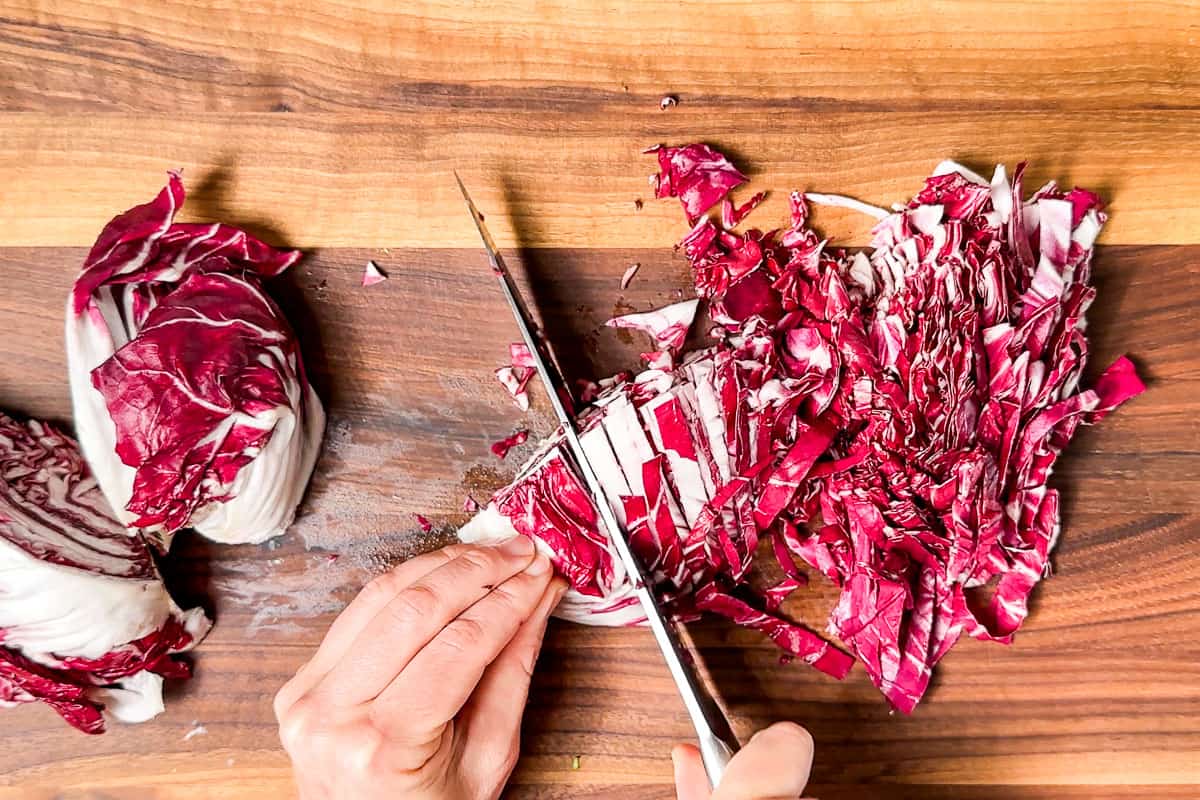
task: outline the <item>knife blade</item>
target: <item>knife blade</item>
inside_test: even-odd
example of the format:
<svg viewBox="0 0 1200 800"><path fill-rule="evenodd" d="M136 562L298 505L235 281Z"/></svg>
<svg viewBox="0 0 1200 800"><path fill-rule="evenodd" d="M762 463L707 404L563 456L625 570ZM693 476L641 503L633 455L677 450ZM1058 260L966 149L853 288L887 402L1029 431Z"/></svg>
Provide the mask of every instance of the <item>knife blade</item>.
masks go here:
<svg viewBox="0 0 1200 800"><path fill-rule="evenodd" d="M680 641L675 624L666 617L653 591L653 581L629 546L627 535L606 499L603 488L582 446L574 417L570 391L546 338L538 327L478 211L459 175L454 175L494 272L531 356L534 367L545 388L571 457L593 501L600 519L631 579L647 620L697 734L701 756L711 786L716 786L739 745L727 718L694 669L692 657Z"/></svg>

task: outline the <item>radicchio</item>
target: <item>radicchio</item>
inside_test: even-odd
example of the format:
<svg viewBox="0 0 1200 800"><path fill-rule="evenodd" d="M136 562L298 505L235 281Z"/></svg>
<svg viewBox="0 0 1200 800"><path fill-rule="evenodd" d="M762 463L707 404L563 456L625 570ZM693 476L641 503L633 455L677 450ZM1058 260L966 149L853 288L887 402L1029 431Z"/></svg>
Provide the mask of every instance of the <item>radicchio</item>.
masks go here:
<svg viewBox="0 0 1200 800"><path fill-rule="evenodd" d="M722 154L704 144L693 144L681 147L658 146L648 151L657 153L660 171L652 180L657 198L678 197L690 223L718 203L734 188L746 181L746 177Z"/></svg>
<svg viewBox="0 0 1200 800"><path fill-rule="evenodd" d="M527 411L531 405L528 393L528 384L536 372L531 354L527 346L523 343L511 343L510 349L511 366L501 367L494 371L497 379L513 399L520 411Z"/></svg>
<svg viewBox="0 0 1200 800"><path fill-rule="evenodd" d="M1026 199L1021 188L1022 164L1010 179L1000 166L990 182L952 162L942 163L913 200L891 212L843 196L792 194L790 226L769 232L730 230L755 204L724 208L725 231L700 216L742 180L723 156L702 145L660 149L659 196L680 196L692 228L681 243L717 327L715 346L629 378L596 383L579 420L582 442L632 547L652 572L659 595L679 619L710 611L766 633L789 653L841 678L853 660L811 631L778 615L782 598L806 582L792 557L797 557L841 588L827 631L852 651L893 708L910 713L927 689L932 669L962 634L1007 644L1028 614L1028 595L1048 570L1059 529L1059 492L1046 486L1050 470L1079 424L1092 424L1144 388L1128 358L1117 359L1089 390L1078 388L1088 352L1083 315L1096 294L1090 283L1092 247L1106 216L1095 193L1048 184ZM488 541L522 533L535 539L572 584L560 615L591 624L636 624L642 620L626 576L558 439L553 436L459 536ZM833 250L808 226L808 201L860 210L878 220L869 252ZM784 578L760 594L746 587L747 575L762 539L768 539Z"/></svg>
<svg viewBox="0 0 1200 800"><path fill-rule="evenodd" d="M180 610L167 594L145 541L117 521L86 465L76 443L49 426L35 421L20 423L0 413L0 706L44 701L73 726L90 734L104 731L103 710L123 722L141 722L163 711L162 679L188 677L189 667L171 656L191 649L211 626L201 609Z"/></svg>
<svg viewBox="0 0 1200 800"><path fill-rule="evenodd" d="M502 460L506 458L511 449L525 443L528 439L529 431L521 429L506 437L493 443L490 448L493 454L498 458Z"/></svg>
<svg viewBox="0 0 1200 800"><path fill-rule="evenodd" d="M649 366L661 369L670 369L675 355L682 349L698 308L698 300L688 300L648 312L629 314L609 319L606 323L607 327L638 330L648 334L654 342L657 349L656 353L643 355Z"/></svg>
<svg viewBox="0 0 1200 800"><path fill-rule="evenodd" d="M67 342L75 420L82 448L103 490L122 522L166 542L174 531L187 526L223 542L260 542L282 533L290 524L316 459L324 424L324 411L305 375L295 335L259 281L280 274L298 259L299 252L274 249L233 226L176 222L174 218L185 197L181 177L171 173L168 184L154 200L117 216L106 226L86 259L67 306Z"/></svg>
<svg viewBox="0 0 1200 800"><path fill-rule="evenodd" d="M757 540L749 496L766 460L746 470L751 477L734 477L744 460L732 459L722 424L722 403L714 351L695 353L673 373L651 370L630 380L609 381L581 418L581 442L606 491L606 500L629 533L631 545L652 575L671 613L687 619L707 610L767 634L790 653L839 678L846 674L854 660L811 631L774 613L780 591L756 598L743 583ZM547 439L511 485L497 493L487 507L458 533L463 542L496 542L521 533L534 539L572 585L555 614L585 624L619 626L645 622L633 587L581 481L564 453L561 437Z"/></svg>
<svg viewBox="0 0 1200 800"><path fill-rule="evenodd" d="M368 260L361 281L361 287L367 287L379 284L387 280L388 276L378 266L374 260Z"/></svg>

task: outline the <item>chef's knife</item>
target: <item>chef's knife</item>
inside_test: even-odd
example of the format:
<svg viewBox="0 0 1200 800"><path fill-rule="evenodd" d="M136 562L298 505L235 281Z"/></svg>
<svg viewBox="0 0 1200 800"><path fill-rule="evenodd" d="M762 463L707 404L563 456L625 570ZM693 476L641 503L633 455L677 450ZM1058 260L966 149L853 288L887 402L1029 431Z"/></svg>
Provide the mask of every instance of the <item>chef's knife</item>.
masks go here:
<svg viewBox="0 0 1200 800"><path fill-rule="evenodd" d="M692 666L692 658L680 642L673 623L665 617L652 589L654 583L628 545L627 535L606 499L602 486L581 444L574 418L570 392L545 338L540 332L460 177L455 171L455 177L483 243L493 270L510 307L563 432L568 449L591 496L601 521L608 532L634 586L647 620L697 733L700 752L710 784L716 786L739 745L726 716L705 688Z"/></svg>

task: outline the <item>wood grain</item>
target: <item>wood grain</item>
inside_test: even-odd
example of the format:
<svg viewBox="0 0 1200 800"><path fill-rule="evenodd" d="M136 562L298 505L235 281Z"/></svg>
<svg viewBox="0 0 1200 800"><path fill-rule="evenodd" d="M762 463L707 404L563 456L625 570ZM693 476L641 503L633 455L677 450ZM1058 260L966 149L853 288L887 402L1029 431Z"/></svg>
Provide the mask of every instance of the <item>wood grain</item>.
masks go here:
<svg viewBox="0 0 1200 800"><path fill-rule="evenodd" d="M1200 397L1193 343L1200 338L1200 319L1193 313L1200 246L1104 247L1095 258L1100 295L1089 317L1094 373L1127 350L1150 378L1150 391L1076 439L1056 478L1065 495L1064 533L1054 577L1037 590L1032 618L1012 648L966 641L944 661L928 699L910 719L890 715L861 670L839 684L798 665L781 666L774 646L752 633L712 622L692 627L704 661L743 734L776 718L798 719L813 731L818 743L814 796L851 798L1176 798L1194 796L1200 733L1200 521ZM479 252L471 250L328 249L316 251L272 287L300 331L307 361L331 413L326 445L300 520L277 547L221 547L188 537L173 556L170 583L183 601L209 603L219 622L196 655L197 678L171 692L166 715L86 741L41 707L5 711L6 732L24 745L0 750L0 782L22 798L224 798L288 795L290 774L276 745L269 695L307 657L334 615L373 572L451 536L465 494L506 479L512 466L487 454L487 443L520 425L549 429L542 397L528 416L519 414L490 376L513 333ZM542 658L527 718L525 754L509 795L518 798L670 798L668 748L689 736L685 717L648 634L555 625ZM661 250L533 250L510 254L535 283L546 326L577 375L604 374L632 363L637 347L601 326L619 300L640 309L670 301L688 277L682 258ZM70 414L61 356L61 305L83 248L0 248L0 269L10 290L0 299L0 328L22 334L0 340L0 408L63 419ZM819 628L836 598L833 587L820 583L794 597L788 612ZM390 272L390 281L364 290L357 283L368 257ZM644 265L628 291L619 291L619 276L633 260ZM420 533L413 513L427 514L439 528L432 536ZM195 721L209 731L185 742Z"/></svg>
<svg viewBox="0 0 1200 800"><path fill-rule="evenodd" d="M1196 108L1200 103L1200 56L1195 3L1159 1L1133 4L1112 0L1060 3L973 0L951 3L889 2L671 2L667 0L615 0L592 4L558 0L482 2L439 0L220 4L216 9L185 0L0 1L0 59L12 66L0 75L0 103L17 111L313 111L501 108L521 112L546 105L609 113L655 104L666 91L685 102L735 109L748 101L768 100L802 112L845 109L974 110Z"/></svg>
<svg viewBox="0 0 1200 800"><path fill-rule="evenodd" d="M550 430L543 397L521 415L491 378L513 334L450 178L460 169L503 245L520 251L547 328L574 375L597 376L634 363L638 346L601 326L621 302L641 310L667 303L690 283L686 265L670 249L685 229L677 202L649 200L647 144L704 140L725 147L771 197L752 219L762 226L783 221L789 188L843 192L882 205L906 199L941 158L956 158L979 170L1029 159L1031 185L1052 178L1098 190L1112 205L1096 263L1099 297L1090 314L1091 376L1124 351L1134 356L1150 390L1074 440L1053 479L1064 495L1064 530L1052 577L1036 590L1031 618L1011 648L966 641L943 661L928 698L910 718L891 715L860 669L841 684L779 659L775 647L753 633L707 621L689 630L741 733L785 717L812 729L819 752L809 793L824 800L1180 800L1200 795L1200 171L1200 2L1187 1L896 0L726 1L605 0L199 2L195 0L0 0L0 409L70 421L62 343L62 303L84 251L111 215L152 195L169 168L185 169L188 219L228 221L311 253L273 287L300 334L309 369L330 413L324 450L295 528L274 545L227 548L184 536L169 561L168 584L183 604L206 604L218 625L196 653L197 678L171 689L161 718L85 739L44 708L4 709L0 800L187 800L292 797L290 769L277 744L269 696L309 656L333 617L373 573L452 537L467 492L483 499L522 459L496 462L487 445L518 426ZM691 733L648 634L553 625L534 681L522 761L507 796L521 800L672 798L667 751ZM821 580L792 598L787 611L819 629L837 593ZM817 222L837 243L865 243L869 221L847 213L819 212ZM358 282L369 257L392 278L366 290ZM631 262L643 267L625 293L618 278ZM421 533L415 512L435 521L434 533ZM680 103L666 112L657 103L670 92Z"/></svg>
<svg viewBox="0 0 1200 800"><path fill-rule="evenodd" d="M762 188L775 193L754 216L755 224L775 226L786 221L786 193L795 188L841 192L883 205L909 199L940 160L955 157L990 175L994 164L1030 161L1029 189L1051 178L1097 190L1110 201L1112 218L1100 241L1111 244L1200 244L1200 176L1200 110L1107 113L1042 111L1001 112L832 112L812 114L761 103L721 109L697 102L662 113L654 103L611 114L535 108L520 112L487 109L301 114L89 114L69 117L43 113L0 115L0 246L89 245L113 212L153 196L168 169L183 168L192 194L187 213L199 219L237 219L294 246L471 247L475 241L450 171L462 172L502 246L663 248L687 232L677 201L650 201L646 179L656 163L640 151L658 142L710 141L728 149L753 178L746 191ZM827 233L840 243L866 243L871 219L859 214L829 209L818 218ZM648 200L640 213L633 208L636 197Z"/></svg>

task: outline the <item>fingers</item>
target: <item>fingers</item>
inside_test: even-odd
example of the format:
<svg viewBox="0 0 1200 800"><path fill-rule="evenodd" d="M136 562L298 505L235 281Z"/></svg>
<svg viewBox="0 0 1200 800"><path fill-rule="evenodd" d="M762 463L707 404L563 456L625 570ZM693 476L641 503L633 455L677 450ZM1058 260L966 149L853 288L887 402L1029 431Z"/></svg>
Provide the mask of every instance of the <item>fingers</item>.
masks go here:
<svg viewBox="0 0 1200 800"><path fill-rule="evenodd" d="M367 702L383 691L442 630L482 598L494 594L494 589L533 563L535 550L532 540L518 535L496 547L469 547L457 556L412 582L386 603L358 633L331 670L318 684L316 691L339 703L352 704ZM542 582L549 580L549 568ZM461 623L459 629L471 623Z"/></svg>
<svg viewBox="0 0 1200 800"><path fill-rule="evenodd" d="M791 722L779 722L756 733L741 751L731 760L720 784L712 795L712 800L795 800L800 797L808 780L813 756L813 743L811 735L803 728Z"/></svg>
<svg viewBox="0 0 1200 800"><path fill-rule="evenodd" d="M428 644L412 657L405 668L372 704L372 716L379 725L387 727L400 723L404 734L420 737L455 717L476 688L485 670L505 648L542 599L553 575L553 568L546 556L537 556L526 569L500 584L446 625Z"/></svg>
<svg viewBox="0 0 1200 800"><path fill-rule="evenodd" d="M345 653L352 642L372 619L401 591L420 578L465 552L470 546L458 544L413 557L369 582L334 621L314 656L277 693L274 706L277 718L298 699L314 687Z"/></svg>
<svg viewBox="0 0 1200 800"><path fill-rule="evenodd" d="M502 772L505 778L512 767L517 754L521 721L526 705L533 669L540 651L550 615L569 585L562 578L555 578L547 587L535 608L493 662L486 668L478 685L459 718L459 723L465 726L467 747L463 754L463 764L469 764L483 772Z"/></svg>
<svg viewBox="0 0 1200 800"><path fill-rule="evenodd" d="M673 748L671 755L674 768L674 777L677 795L677 800L709 800L711 794L707 777L698 748L693 745L681 744Z"/></svg>
<svg viewBox="0 0 1200 800"><path fill-rule="evenodd" d="M326 671L341 657L369 622L398 594L417 580L466 552L470 546L459 544L414 557L371 580L332 624L312 662L314 668Z"/></svg>

